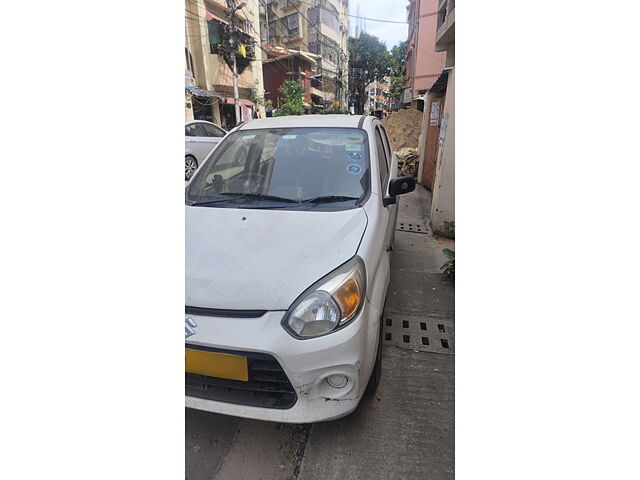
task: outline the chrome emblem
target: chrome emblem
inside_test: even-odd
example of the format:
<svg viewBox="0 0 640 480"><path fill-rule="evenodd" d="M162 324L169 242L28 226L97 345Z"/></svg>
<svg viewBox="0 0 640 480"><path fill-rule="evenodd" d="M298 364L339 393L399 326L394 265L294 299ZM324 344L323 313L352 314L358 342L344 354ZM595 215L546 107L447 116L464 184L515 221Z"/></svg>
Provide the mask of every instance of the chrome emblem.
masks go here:
<svg viewBox="0 0 640 480"><path fill-rule="evenodd" d="M189 317L185 319L185 338L187 338L195 334L196 333L194 329L197 325L195 321L190 317Z"/></svg>

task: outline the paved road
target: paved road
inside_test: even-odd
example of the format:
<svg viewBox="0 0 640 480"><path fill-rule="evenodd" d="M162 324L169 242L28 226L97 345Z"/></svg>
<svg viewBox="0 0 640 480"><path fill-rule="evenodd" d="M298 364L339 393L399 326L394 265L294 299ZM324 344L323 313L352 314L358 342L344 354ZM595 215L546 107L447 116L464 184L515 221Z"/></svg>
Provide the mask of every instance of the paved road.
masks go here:
<svg viewBox="0 0 640 480"><path fill-rule="evenodd" d="M454 381L453 288L438 271L445 259L440 249L454 246L452 241L432 236L428 228L429 193L418 185L416 192L401 198L398 223L419 225L426 233L397 231L392 263L392 275L385 314L391 326L384 328L392 335L383 348L383 377L375 396L365 399L354 413L339 420L311 425L290 425L241 419L186 409L186 477L190 480L236 480L389 479L454 479ZM409 322L410 329L403 330L403 320Z"/></svg>

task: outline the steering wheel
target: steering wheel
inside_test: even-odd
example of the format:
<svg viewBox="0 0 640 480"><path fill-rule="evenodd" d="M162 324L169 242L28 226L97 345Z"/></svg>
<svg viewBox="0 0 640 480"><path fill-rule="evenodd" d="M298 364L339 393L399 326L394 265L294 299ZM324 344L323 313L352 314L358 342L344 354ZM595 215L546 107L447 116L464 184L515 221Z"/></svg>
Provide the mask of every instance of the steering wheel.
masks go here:
<svg viewBox="0 0 640 480"><path fill-rule="evenodd" d="M240 147L236 152L234 156L234 166L241 166L244 159L245 161L248 151L246 147Z"/></svg>
<svg viewBox="0 0 640 480"><path fill-rule="evenodd" d="M243 189L244 193L257 193L261 185L264 181L266 177L264 174L254 173L248 175L243 182Z"/></svg>

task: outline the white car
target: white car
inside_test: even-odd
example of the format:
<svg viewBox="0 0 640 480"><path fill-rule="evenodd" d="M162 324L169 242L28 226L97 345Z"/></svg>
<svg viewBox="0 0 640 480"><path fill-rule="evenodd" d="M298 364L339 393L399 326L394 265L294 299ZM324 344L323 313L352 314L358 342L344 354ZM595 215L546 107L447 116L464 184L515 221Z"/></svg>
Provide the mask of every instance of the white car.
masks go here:
<svg viewBox="0 0 640 480"><path fill-rule="evenodd" d="M339 418L355 410L366 389L374 391L381 374L382 314L390 276L390 254L397 215L395 196L415 189L413 177L397 177L397 164L382 123L373 116L310 115L252 120L229 134L191 179L186 188L186 306L185 310L186 406L211 412L279 422L306 423Z"/></svg>
<svg viewBox="0 0 640 480"><path fill-rule="evenodd" d="M199 120L194 120L185 122L185 180L189 180L211 151L217 146L227 133L221 128L210 122Z"/></svg>

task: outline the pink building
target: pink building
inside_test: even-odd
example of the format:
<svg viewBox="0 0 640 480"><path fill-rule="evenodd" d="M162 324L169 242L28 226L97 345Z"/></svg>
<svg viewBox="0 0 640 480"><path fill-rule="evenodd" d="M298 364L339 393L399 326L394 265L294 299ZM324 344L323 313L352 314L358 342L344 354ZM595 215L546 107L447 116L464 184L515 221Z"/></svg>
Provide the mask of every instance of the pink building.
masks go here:
<svg viewBox="0 0 640 480"><path fill-rule="evenodd" d="M439 3L443 3L444 0L410 0L407 8L409 27L406 58L406 71L404 89L401 101L404 106L413 106L422 110L424 104L423 97L426 92L439 77L445 65L445 52L435 52L436 30Z"/></svg>

